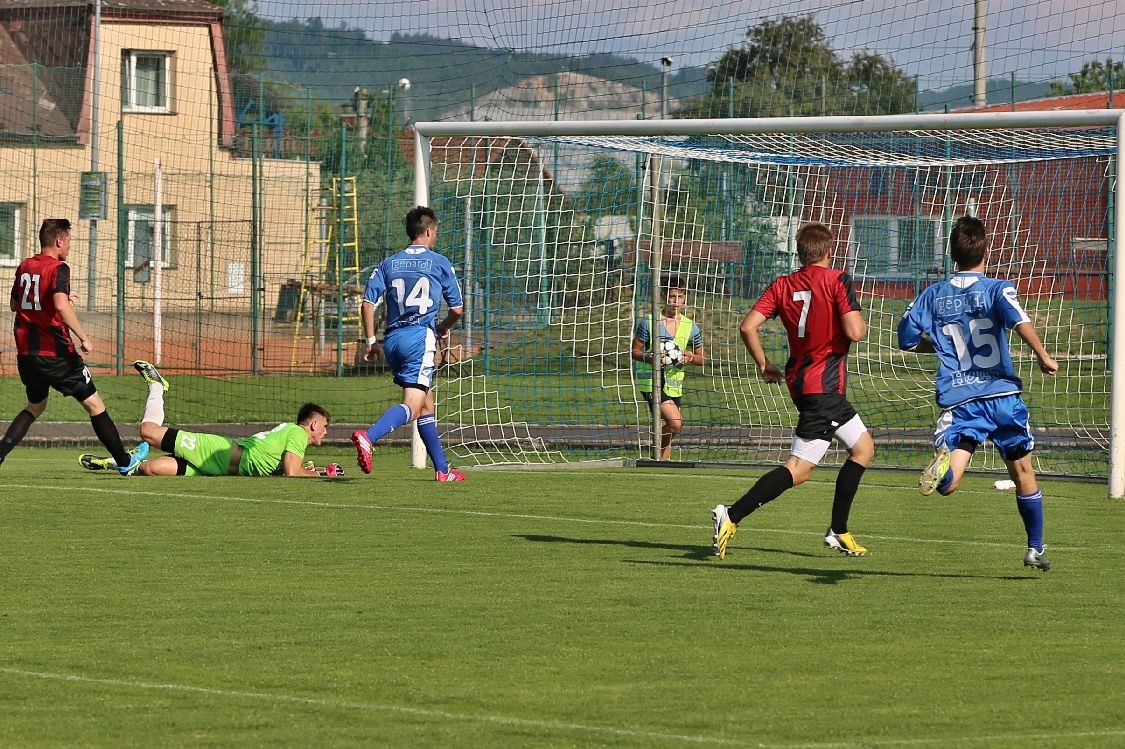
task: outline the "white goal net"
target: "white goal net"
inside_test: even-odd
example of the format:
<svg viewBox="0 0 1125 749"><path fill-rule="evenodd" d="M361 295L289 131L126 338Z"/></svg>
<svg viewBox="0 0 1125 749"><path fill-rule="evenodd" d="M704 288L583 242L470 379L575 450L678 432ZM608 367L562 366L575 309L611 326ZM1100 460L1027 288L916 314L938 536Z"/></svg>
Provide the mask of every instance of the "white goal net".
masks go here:
<svg viewBox="0 0 1125 749"><path fill-rule="evenodd" d="M687 370L683 429L674 444L673 460L696 462L771 462L785 459L797 415L783 387L763 384L738 335L738 324L770 279L796 268L794 234L802 223L823 221L839 239L834 262L852 273L870 331L849 357L849 396L876 437L879 465L916 467L932 447L934 359L897 350L894 331L905 306L922 288L950 274L946 233L957 216L976 214L990 230L989 273L1012 280L1045 343L1063 366L1057 378L1042 377L1017 338L1012 350L1037 431L1037 468L1046 473L1104 476L1109 462L1114 219L1118 113L1108 111L1003 115L908 115L878 118L609 122L419 123L418 198L437 208L466 293L467 317L436 393L451 452L464 462L535 462L652 455L652 417L634 387L629 351L636 320L650 313L660 279L679 275L688 287L687 313L701 327L708 355L707 366ZM771 321L764 337L770 357L781 364L787 356L783 330ZM994 452L984 448L973 461L976 468L1002 468Z"/></svg>

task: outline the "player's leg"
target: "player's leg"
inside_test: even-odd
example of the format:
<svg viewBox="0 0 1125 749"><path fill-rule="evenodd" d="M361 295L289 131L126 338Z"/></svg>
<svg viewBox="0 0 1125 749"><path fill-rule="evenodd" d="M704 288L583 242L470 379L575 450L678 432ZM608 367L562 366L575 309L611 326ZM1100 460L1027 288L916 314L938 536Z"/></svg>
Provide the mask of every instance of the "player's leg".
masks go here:
<svg viewBox="0 0 1125 749"><path fill-rule="evenodd" d="M776 467L760 477L750 489L729 508L720 504L712 510L713 527L714 531L712 549L717 556L724 558L728 542L733 536L738 524L746 517L794 486L804 482L828 449L829 443L827 439L810 439L794 435L790 456L784 465ZM802 420L804 420L805 433L808 433L808 421L803 411L798 423L798 434L802 433Z"/></svg>
<svg viewBox="0 0 1125 749"><path fill-rule="evenodd" d="M183 475L181 468L181 461L172 455L162 455L157 457L148 459L142 462L138 470L138 474L149 476L170 476Z"/></svg>
<svg viewBox="0 0 1125 749"><path fill-rule="evenodd" d="M92 377L80 356L75 354L67 357L40 357L39 362L40 369L46 374L51 386L64 395L75 399L88 413L94 431L99 440L107 449L123 475L132 475L145 456L131 455L124 447L117 427L97 390Z"/></svg>
<svg viewBox="0 0 1125 749"><path fill-rule="evenodd" d="M1007 398L994 399L995 418L997 427L991 438L1006 465L1009 475L1016 486L1016 505L1026 532L1028 550L1024 557L1024 565L1045 571L1052 565L1044 553L1043 531L1044 527L1043 497L1033 466L1032 452L1034 448L1034 438L1028 422L1027 407L1019 396L1012 396Z"/></svg>
<svg viewBox="0 0 1125 749"><path fill-rule="evenodd" d="M450 468L441 441L436 418L436 403L432 388L426 392L426 396L417 421L418 432L433 466L435 470L435 480L440 483L465 481L465 477L463 473Z"/></svg>
<svg viewBox="0 0 1125 749"><path fill-rule="evenodd" d="M156 369L152 364L139 359L132 364L148 385L148 393L140 427L140 437L149 445L170 452L174 450L164 448L163 444L169 428L164 425L165 417L164 395L169 387L169 383ZM169 443L174 448L175 443Z"/></svg>
<svg viewBox="0 0 1125 749"><path fill-rule="evenodd" d="M396 384L403 388L401 402L388 408L370 428L353 432L351 439L357 450L357 464L364 473L372 473L371 456L374 444L388 433L418 418L425 403L426 395L431 385L436 353L436 334L428 328L418 327L409 327L394 331L385 338L384 353L388 365L392 370Z"/></svg>
<svg viewBox="0 0 1125 749"><path fill-rule="evenodd" d="M171 387L169 383L150 362L138 360L133 363L134 367L148 385L148 393L140 427L140 438L153 447L161 448L167 429L164 425L165 417L164 394Z"/></svg>
<svg viewBox="0 0 1125 749"><path fill-rule="evenodd" d="M171 427L167 427L160 445L160 449L175 456L181 473L159 474L162 475L193 475L222 476L231 475L230 463L233 440L226 436L207 433L190 432ZM186 472L182 470L185 465L195 470Z"/></svg>
<svg viewBox="0 0 1125 749"><path fill-rule="evenodd" d="M49 397L50 385L45 374L40 371L38 365L39 357L17 356L17 366L27 397L27 406L13 418L0 442L0 463L2 463L11 450L22 441L32 424L45 412Z"/></svg>
<svg viewBox="0 0 1125 749"><path fill-rule="evenodd" d="M860 556L866 553L867 549L858 543L848 527L850 511L862 477L873 459L875 450L873 439L860 417L851 409L852 416L836 431L835 436L848 450L848 458L841 467L836 478L831 515L831 524L825 535L825 545L846 554Z"/></svg>
<svg viewBox="0 0 1125 749"><path fill-rule="evenodd" d="M683 421L679 398L664 395L660 408L662 422L661 443L661 460L669 460L671 456L671 445L674 439L682 429Z"/></svg>
<svg viewBox="0 0 1125 749"><path fill-rule="evenodd" d="M970 402L941 413L935 431L935 453L919 477L919 492L926 497L936 489L941 495L948 495L956 491L977 447L992 432L993 424L987 408L987 402Z"/></svg>

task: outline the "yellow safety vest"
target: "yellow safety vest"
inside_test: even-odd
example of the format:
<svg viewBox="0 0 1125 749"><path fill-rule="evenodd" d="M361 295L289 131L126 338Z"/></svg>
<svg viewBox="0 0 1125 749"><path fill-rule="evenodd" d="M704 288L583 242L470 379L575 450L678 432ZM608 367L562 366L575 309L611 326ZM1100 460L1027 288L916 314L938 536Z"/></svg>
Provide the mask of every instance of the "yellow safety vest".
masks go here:
<svg viewBox="0 0 1125 749"><path fill-rule="evenodd" d="M672 397L681 397L683 393L683 382L685 378L685 372L683 367L670 366L663 369L664 383L663 389L665 395ZM640 392L653 392L653 366L645 361L635 362L635 379L637 387ZM673 339L683 351L687 352L694 324L692 320L680 313L677 331ZM651 351L651 342L656 333L656 321L650 317L650 336L649 351ZM666 341L664 325L660 323L661 328L659 340Z"/></svg>

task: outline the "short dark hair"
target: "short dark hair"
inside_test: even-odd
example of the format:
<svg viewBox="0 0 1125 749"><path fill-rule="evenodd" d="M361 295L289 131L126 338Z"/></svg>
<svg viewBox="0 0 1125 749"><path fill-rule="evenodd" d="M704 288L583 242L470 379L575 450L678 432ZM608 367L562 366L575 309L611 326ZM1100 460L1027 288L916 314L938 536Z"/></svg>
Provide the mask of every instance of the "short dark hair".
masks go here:
<svg viewBox="0 0 1125 749"><path fill-rule="evenodd" d="M41 248L49 247L55 244L59 237L71 231L71 223L68 219L62 218L55 219L44 219L39 230L39 239Z"/></svg>
<svg viewBox="0 0 1125 749"><path fill-rule="evenodd" d="M438 222L435 214L433 210L426 206L416 206L407 213L405 219L405 228L409 240L413 241L422 235L426 230L432 226L436 226Z"/></svg>
<svg viewBox="0 0 1125 749"><path fill-rule="evenodd" d="M811 223L799 228L795 235L798 258L802 266L818 262L824 259L830 253L834 239L828 227L821 223Z"/></svg>
<svg viewBox="0 0 1125 749"><path fill-rule="evenodd" d="M960 268L970 268L978 266L983 261L987 247L987 233L983 222L978 218L971 216L963 216L954 223L950 235L950 258Z"/></svg>
<svg viewBox="0 0 1125 749"><path fill-rule="evenodd" d="M666 292L668 289L677 289L686 291L686 287L681 276L677 275L670 275L663 278L662 285Z"/></svg>
<svg viewBox="0 0 1125 749"><path fill-rule="evenodd" d="M306 403L299 409L297 417L297 424L301 425L305 425L311 420L313 416L318 415L323 416L326 422L331 423L331 419L329 413L322 407L314 403Z"/></svg>

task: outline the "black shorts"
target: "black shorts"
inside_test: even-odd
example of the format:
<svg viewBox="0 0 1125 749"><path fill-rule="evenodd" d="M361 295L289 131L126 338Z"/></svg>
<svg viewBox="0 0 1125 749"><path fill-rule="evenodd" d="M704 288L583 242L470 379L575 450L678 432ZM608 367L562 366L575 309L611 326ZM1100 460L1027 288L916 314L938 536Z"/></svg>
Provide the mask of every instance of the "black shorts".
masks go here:
<svg viewBox="0 0 1125 749"><path fill-rule="evenodd" d="M77 353L68 355L48 357L31 355L17 355L18 369L29 403L39 403L47 398L52 387L65 396L73 397L81 403L97 392L91 376L81 357Z"/></svg>
<svg viewBox="0 0 1125 749"><path fill-rule="evenodd" d="M800 414L795 432L797 437L808 440L831 440L838 429L856 416L857 412L842 394L815 394L802 396L793 400Z"/></svg>
<svg viewBox="0 0 1125 749"><path fill-rule="evenodd" d="M673 396L663 393L662 396L661 403L666 402L671 402L675 403L677 407L681 407L681 396ZM651 391L640 391L647 403L651 406L653 401L653 396Z"/></svg>

